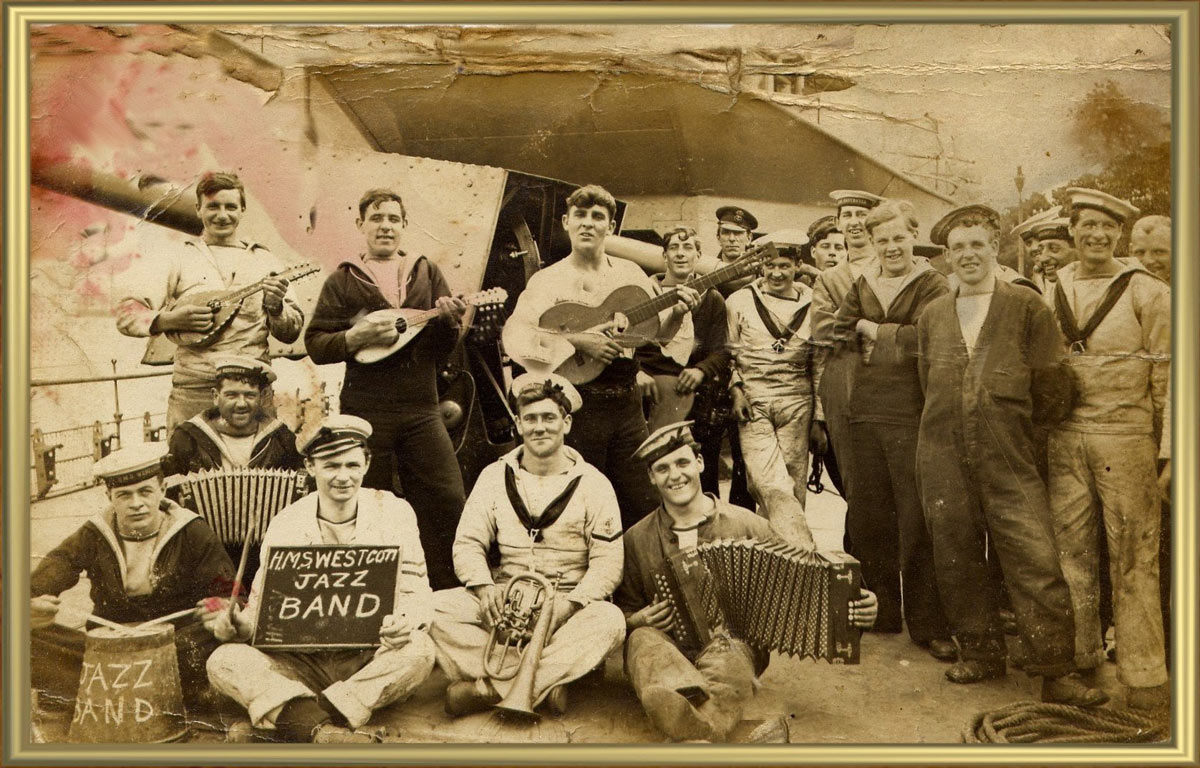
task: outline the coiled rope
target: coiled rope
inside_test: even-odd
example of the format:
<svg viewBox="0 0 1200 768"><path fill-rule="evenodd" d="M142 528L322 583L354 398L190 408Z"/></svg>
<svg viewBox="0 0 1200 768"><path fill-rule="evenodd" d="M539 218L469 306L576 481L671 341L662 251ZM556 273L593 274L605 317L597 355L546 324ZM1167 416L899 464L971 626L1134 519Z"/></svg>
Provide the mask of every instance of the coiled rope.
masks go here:
<svg viewBox="0 0 1200 768"><path fill-rule="evenodd" d="M1168 724L1152 717L1121 709L1085 709L1068 705L1022 701L998 709L977 714L964 727L960 738L963 743L1145 743L1167 741L1170 735Z"/></svg>

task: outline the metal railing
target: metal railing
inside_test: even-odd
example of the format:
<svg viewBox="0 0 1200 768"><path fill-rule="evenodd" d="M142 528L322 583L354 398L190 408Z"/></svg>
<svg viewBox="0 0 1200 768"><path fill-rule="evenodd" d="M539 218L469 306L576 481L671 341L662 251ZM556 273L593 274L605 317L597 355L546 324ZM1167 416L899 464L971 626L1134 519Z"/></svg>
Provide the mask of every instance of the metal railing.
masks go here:
<svg viewBox="0 0 1200 768"><path fill-rule="evenodd" d="M113 385L113 419L54 430L33 429L31 434L32 464L31 486L37 500L68 494L93 486L92 465L121 446L122 425L140 421L143 442L160 442L166 439L165 410L156 412L146 411L139 415L126 417L121 411L119 382L172 375L170 370L123 374L116 374L116 359L112 361L113 375L31 380L31 388L99 383L111 381Z"/></svg>

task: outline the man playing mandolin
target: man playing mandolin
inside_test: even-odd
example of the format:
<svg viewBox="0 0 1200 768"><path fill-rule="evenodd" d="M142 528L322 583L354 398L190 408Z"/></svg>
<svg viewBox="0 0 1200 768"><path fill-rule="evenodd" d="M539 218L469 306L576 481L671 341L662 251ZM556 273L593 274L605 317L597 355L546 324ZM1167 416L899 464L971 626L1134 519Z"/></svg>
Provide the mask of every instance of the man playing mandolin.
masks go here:
<svg viewBox="0 0 1200 768"><path fill-rule="evenodd" d="M324 284L304 340L311 359L318 364L346 363L346 371L340 401L342 413L360 416L373 425L370 447L373 458L363 482L364 487L393 491L393 471L398 468L405 498L414 506L434 590L457 586L450 553L465 498L465 490L455 452L439 409L435 377L457 342L459 320L467 307L462 300L452 296L450 287L437 265L424 256L404 253L399 246L407 215L400 195L388 189L370 189L360 199L357 226L366 239L366 252L340 263ZM376 311L403 308L427 310L437 307L441 314L406 346L374 363L364 364L353 357L364 348L391 344L400 336L395 320Z"/></svg>
<svg viewBox="0 0 1200 768"><path fill-rule="evenodd" d="M126 336L144 337L173 332L214 332L226 316L229 323L209 342L195 346L181 345L175 349L172 387L167 406L166 424L169 434L181 423L210 407L215 379L215 359L229 355L247 356L269 364L268 336L289 344L299 337L305 316L288 290L288 280L273 276L285 270L285 264L261 245L237 238L237 229L246 208L244 187L236 175L225 173L206 174L196 186L197 212L204 230L199 240L186 240L182 246L152 266L161 273L135 283L140 293L123 297L117 307L117 329ZM219 313L206 302L188 301L200 294L234 291L261 282L261 299L251 296ZM262 404L269 414L275 414L270 388L263 393Z"/></svg>
<svg viewBox="0 0 1200 768"><path fill-rule="evenodd" d="M577 386L587 406L575 417L568 443L613 482L626 528L651 510L657 503L644 471L628 458L648 433L642 409L643 397L655 398L656 390L653 378L640 370L633 356L634 348L647 343L664 343L692 323L688 312L700 302L697 291L680 285L659 310L637 324L627 321L634 309L660 293L656 284L637 265L604 253L605 238L615 230L616 200L600 186L590 185L576 190L567 199L568 211L561 220L573 248L568 256L533 275L520 297L501 337L507 354L529 371L562 373ZM546 323L543 315L564 309L583 321ZM600 369L598 375L576 377L565 372L568 367ZM596 312L602 303L606 306L603 314ZM618 307L612 307L614 293Z"/></svg>

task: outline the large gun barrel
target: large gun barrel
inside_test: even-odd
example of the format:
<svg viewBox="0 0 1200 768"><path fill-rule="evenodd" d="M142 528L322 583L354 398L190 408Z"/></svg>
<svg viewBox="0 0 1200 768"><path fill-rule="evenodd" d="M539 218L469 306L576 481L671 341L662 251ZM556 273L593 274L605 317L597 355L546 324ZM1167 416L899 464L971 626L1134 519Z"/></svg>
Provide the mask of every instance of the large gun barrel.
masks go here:
<svg viewBox="0 0 1200 768"><path fill-rule="evenodd" d="M34 185L121 212L195 236L203 232L190 189L176 187L161 179L150 176L126 179L111 173L94 170L82 165L65 162L39 162L35 158L31 168L31 179Z"/></svg>

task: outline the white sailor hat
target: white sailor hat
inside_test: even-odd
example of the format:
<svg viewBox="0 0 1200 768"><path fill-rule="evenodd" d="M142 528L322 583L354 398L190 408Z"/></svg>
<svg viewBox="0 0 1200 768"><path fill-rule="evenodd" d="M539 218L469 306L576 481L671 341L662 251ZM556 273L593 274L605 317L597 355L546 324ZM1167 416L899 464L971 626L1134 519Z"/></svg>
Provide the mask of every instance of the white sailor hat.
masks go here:
<svg viewBox="0 0 1200 768"><path fill-rule="evenodd" d="M131 485L156 476L162 476L164 472L162 460L166 452L166 444L162 442L144 442L117 449L95 463L93 467L93 474L95 478L102 481L109 488Z"/></svg>
<svg viewBox="0 0 1200 768"><path fill-rule="evenodd" d="M1122 223L1132 220L1139 214L1140 210L1127 201L1094 189L1069 187L1065 192L1069 200L1069 206L1072 213L1079 208L1090 208L1106 213Z"/></svg>
<svg viewBox="0 0 1200 768"><path fill-rule="evenodd" d="M1037 223L1032 226L1030 231L1037 241L1056 239L1070 242L1072 239L1069 232L1069 220L1065 218L1054 218L1046 221Z"/></svg>
<svg viewBox="0 0 1200 768"><path fill-rule="evenodd" d="M1060 217L1061 213L1061 209L1057 207L1052 207L1034 214L1025 220L1021 222L1012 229L1011 234L1019 237L1026 241L1033 239L1033 228L1042 223Z"/></svg>
<svg viewBox="0 0 1200 768"><path fill-rule="evenodd" d="M853 206L871 209L878 205L884 198L875 194L861 190L835 190L829 193L829 197L835 201L839 210L845 206Z"/></svg>
<svg viewBox="0 0 1200 768"><path fill-rule="evenodd" d="M245 356L223 355L214 359L214 366L218 374L227 374L252 377L257 376L264 377L267 384L274 382L277 377L270 365L266 364L259 360Z"/></svg>
<svg viewBox="0 0 1200 768"><path fill-rule="evenodd" d="M569 380L558 374L547 372L538 373L534 372L527 372L514 378L510 386L510 394L514 401L523 392L529 389L545 386L561 391L568 401L571 413L578 411L583 405L582 396Z"/></svg>
<svg viewBox="0 0 1200 768"><path fill-rule="evenodd" d="M343 452L354 447L365 446L373 431L369 422L357 416L339 414L329 416L322 420L313 431L297 437L297 451L309 459Z"/></svg>
<svg viewBox="0 0 1200 768"><path fill-rule="evenodd" d="M697 445L690 428L695 421L684 421L669 424L660 428L651 434L638 447L633 454L632 458L651 465L660 458L676 450L681 447L689 445L693 446Z"/></svg>

